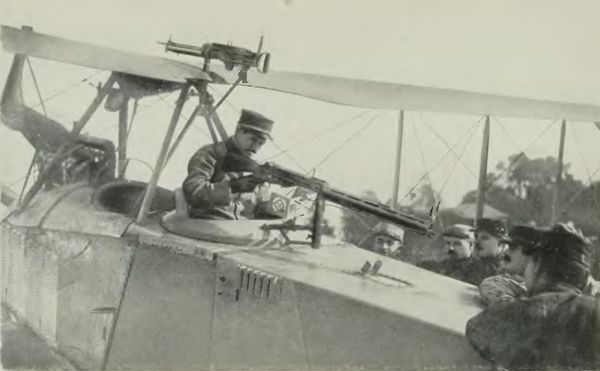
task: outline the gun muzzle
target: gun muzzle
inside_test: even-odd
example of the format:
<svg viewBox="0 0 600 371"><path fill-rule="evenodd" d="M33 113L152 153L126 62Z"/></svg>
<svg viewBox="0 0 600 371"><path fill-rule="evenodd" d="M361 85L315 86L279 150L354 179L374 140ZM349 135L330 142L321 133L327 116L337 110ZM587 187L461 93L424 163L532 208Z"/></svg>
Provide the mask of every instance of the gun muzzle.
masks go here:
<svg viewBox="0 0 600 371"><path fill-rule="evenodd" d="M203 51L202 47L200 47L193 45L178 43L174 42L169 39L166 43L159 43L165 46L165 51L169 52L173 52L178 54L182 54L194 56L199 57L203 57Z"/></svg>

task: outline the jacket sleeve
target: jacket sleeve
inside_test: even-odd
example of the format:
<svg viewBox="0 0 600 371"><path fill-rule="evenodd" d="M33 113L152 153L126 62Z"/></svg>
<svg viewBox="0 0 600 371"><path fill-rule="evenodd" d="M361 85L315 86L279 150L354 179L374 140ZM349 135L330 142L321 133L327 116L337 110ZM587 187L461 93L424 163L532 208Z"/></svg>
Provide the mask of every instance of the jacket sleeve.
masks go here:
<svg viewBox="0 0 600 371"><path fill-rule="evenodd" d="M231 195L229 179L226 175L223 179L215 183L211 183L217 164L217 155L209 148L201 148L192 157L188 165L188 175L184 181L183 186L183 190L186 200L192 207L206 209L211 209L215 207L230 205L231 200Z"/></svg>
<svg viewBox="0 0 600 371"><path fill-rule="evenodd" d="M533 317L527 301L522 299L509 302L500 302L488 308L468 321L466 329L466 336L470 343L480 354L484 358L491 362L497 367L503 367L511 369L522 367L534 367L540 363L540 340L543 336L540 320Z"/></svg>
<svg viewBox="0 0 600 371"><path fill-rule="evenodd" d="M478 288L483 302L487 305L491 305L500 302L513 300L526 295L527 290L523 282L514 277L511 277L507 275L497 275L485 279L480 283Z"/></svg>

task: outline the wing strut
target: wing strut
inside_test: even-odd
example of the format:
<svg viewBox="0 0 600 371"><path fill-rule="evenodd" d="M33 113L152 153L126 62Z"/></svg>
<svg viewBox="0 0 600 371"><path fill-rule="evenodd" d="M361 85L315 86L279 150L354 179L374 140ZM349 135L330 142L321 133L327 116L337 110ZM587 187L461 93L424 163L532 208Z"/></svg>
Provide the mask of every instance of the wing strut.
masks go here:
<svg viewBox="0 0 600 371"><path fill-rule="evenodd" d="M561 129L559 142L558 165L556 177L556 181L553 198L552 209L552 224L556 223L560 217L558 209L559 203L560 190L562 181L563 165L564 151L566 131L566 127L567 123L566 120L562 120Z"/></svg>
<svg viewBox="0 0 600 371"><path fill-rule="evenodd" d="M178 122L192 82L187 81L181 90L172 117L159 154L149 183L146 190L136 221L137 224L143 224L146 220L148 211L149 211L155 193L158 180L165 163L168 150Z"/></svg>
<svg viewBox="0 0 600 371"><path fill-rule="evenodd" d="M488 157L490 134L490 116L486 114L485 119L485 123L483 133L482 146L481 151L480 164L479 179L476 203L476 217L473 225L477 228L479 222L482 218L484 214L485 197L486 183L487 169Z"/></svg>
<svg viewBox="0 0 600 371"><path fill-rule="evenodd" d="M116 81L116 77L114 73L111 74L103 86L99 89L97 94L95 98L79 120L74 123L72 131L72 134L76 135L80 133L102 102L109 92Z"/></svg>
<svg viewBox="0 0 600 371"><path fill-rule="evenodd" d="M118 122L119 125L118 130L118 178L123 180L125 173L127 162L127 152L128 130L128 113L129 99L127 96L119 109Z"/></svg>

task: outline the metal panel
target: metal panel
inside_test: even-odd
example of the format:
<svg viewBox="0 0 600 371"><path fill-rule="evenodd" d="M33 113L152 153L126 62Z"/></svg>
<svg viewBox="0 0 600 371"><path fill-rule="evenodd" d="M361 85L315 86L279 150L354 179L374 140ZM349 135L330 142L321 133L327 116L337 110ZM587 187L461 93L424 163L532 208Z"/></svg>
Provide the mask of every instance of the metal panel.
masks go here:
<svg viewBox="0 0 600 371"><path fill-rule="evenodd" d="M239 266L226 259L219 259L217 266L217 290L212 337L213 353L211 366L221 369L307 369L308 367L299 316L297 310L297 302L293 282L285 282L280 278L255 270Z"/></svg>
<svg viewBox="0 0 600 371"><path fill-rule="evenodd" d="M22 230L13 227L5 226L2 246L3 262L3 280L3 301L35 332L51 345L56 345L56 307L57 261L53 249L39 240L39 231L33 230Z"/></svg>
<svg viewBox="0 0 600 371"><path fill-rule="evenodd" d="M18 214L10 217L10 224L23 227L34 227L39 226L43 219L54 206L60 201L66 197L72 192L77 189L86 186L82 183L78 183L56 188L49 191L39 191L28 206L28 207Z"/></svg>
<svg viewBox="0 0 600 371"><path fill-rule="evenodd" d="M213 262L203 259L173 253L165 248L157 247L139 246L136 254L115 332L113 342L107 365L107 369L173 369L208 368L209 362L210 332L215 291L215 266Z"/></svg>
<svg viewBox="0 0 600 371"><path fill-rule="evenodd" d="M113 316L118 303L124 280L130 248L124 240L97 236L84 236L60 232L55 232L49 236L60 257L58 272L58 310L57 317L58 321L57 334L58 349L79 367L86 369L99 369L107 342Z"/></svg>
<svg viewBox="0 0 600 371"><path fill-rule="evenodd" d="M97 234L103 236L121 237L128 227L134 220L128 217L115 213L98 210L92 206L91 200L93 189L86 187L75 191L51 210L43 220L43 227L48 229L81 233Z"/></svg>
<svg viewBox="0 0 600 371"><path fill-rule="evenodd" d="M408 369L435 368L480 369L489 365L473 350L463 335L452 333L426 322L422 322L355 301L319 289L297 284L296 289L299 309L302 321L304 337L308 352L311 368L316 369L329 367L344 368L344 367L378 369L390 368Z"/></svg>

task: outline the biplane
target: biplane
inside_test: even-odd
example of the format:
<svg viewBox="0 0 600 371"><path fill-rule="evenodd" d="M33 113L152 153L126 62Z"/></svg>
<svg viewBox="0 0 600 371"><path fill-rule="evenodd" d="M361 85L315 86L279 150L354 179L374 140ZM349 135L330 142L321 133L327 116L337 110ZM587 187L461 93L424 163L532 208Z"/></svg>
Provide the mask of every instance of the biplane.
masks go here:
<svg viewBox="0 0 600 371"><path fill-rule="evenodd" d="M219 44L197 47L168 41L166 50L199 57L198 64L116 50L38 33L32 29L1 26L3 48L14 56L1 101L2 123L23 135L35 149L33 164L41 169L32 185L20 194L3 189L2 202L12 209L2 221L2 304L16 319L25 324L74 367L84 369L217 369L430 368L479 369L488 365L469 345L463 334L467 320L481 310L475 287L345 243L322 238L320 229L325 202L332 202L427 235L432 222L401 213L389 207L357 198L328 186L325 182L269 164L273 182L285 177L285 183L307 188L316 195L309 225L297 225L293 219L215 220L191 219L181 190L160 188L157 183L167 162L197 116L203 117L214 142L228 137L217 111L227 94L216 104L206 88L211 84L260 88L316 99L330 103L385 110L405 110L466 113L479 115L593 121L600 119L600 107L414 86L272 70L266 53ZM23 104L21 83L25 61L30 57L112 71L86 111L70 128ZM127 180L128 100L177 91L179 95L148 182ZM81 133L102 102L107 110L120 113L118 143ZM197 108L175 136L184 104L193 93L199 97Z"/></svg>

